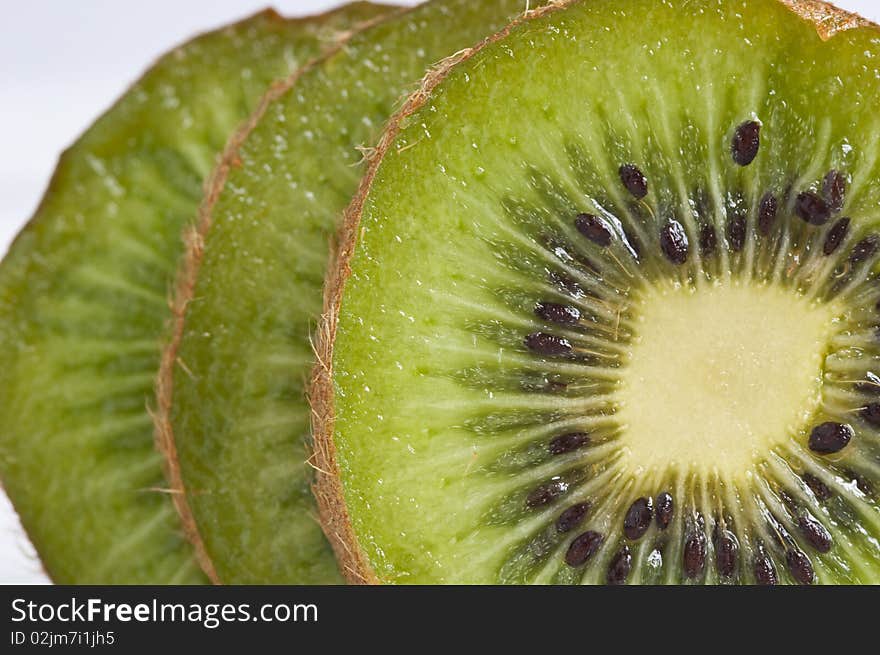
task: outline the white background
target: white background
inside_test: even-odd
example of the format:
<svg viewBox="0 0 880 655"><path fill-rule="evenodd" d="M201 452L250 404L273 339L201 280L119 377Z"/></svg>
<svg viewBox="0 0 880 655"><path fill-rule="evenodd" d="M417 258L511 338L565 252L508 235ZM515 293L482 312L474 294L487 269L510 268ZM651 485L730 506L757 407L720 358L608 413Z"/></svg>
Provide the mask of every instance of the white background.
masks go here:
<svg viewBox="0 0 880 655"><path fill-rule="evenodd" d="M0 123L4 128L0 158L0 250L5 251L7 244L35 209L61 150L70 144L102 111L114 101L152 60L193 34L251 14L266 5L259 0L18 0L4 0L0 5ZM42 583L47 581L5 495L0 492L0 583ZM274 6L284 15L302 15L322 11L344 3L330 0L275 0ZM880 23L880 0L837 0L837 4ZM385 0L399 4L415 4L415 0Z"/></svg>

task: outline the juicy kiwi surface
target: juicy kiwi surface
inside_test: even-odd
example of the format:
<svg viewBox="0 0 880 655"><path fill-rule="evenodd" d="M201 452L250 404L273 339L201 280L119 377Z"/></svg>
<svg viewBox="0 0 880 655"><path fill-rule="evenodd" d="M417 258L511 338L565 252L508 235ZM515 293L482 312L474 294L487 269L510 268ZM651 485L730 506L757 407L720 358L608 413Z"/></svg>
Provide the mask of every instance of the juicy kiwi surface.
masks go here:
<svg viewBox="0 0 880 655"><path fill-rule="evenodd" d="M204 181L230 133L253 109L269 83L315 55L356 22L375 16L382 8L361 2L312 19L286 20L271 11L196 38L162 58L64 154L36 214L15 241L0 268L0 408L0 470L3 482L50 576L58 583L198 583L204 581L168 494L148 408L159 363L164 328L170 316L168 297L181 251L182 227L195 219ZM312 522L306 515L290 520Z"/></svg>
<svg viewBox="0 0 880 655"><path fill-rule="evenodd" d="M789 8L770 0L592 0L539 11L432 76L393 120L346 218L336 267L330 272L312 396L316 417L318 497L325 528L351 581L414 583L877 583L880 579L880 370L880 113L880 31L816 2Z"/></svg>
<svg viewBox="0 0 880 655"><path fill-rule="evenodd" d="M301 576L293 554L306 552L312 561L332 556L316 519L310 527L289 518L312 510L308 445L310 412L303 392L315 357L310 342L321 307L321 288L327 261L327 243L364 170L362 145L375 143L390 114L432 64L494 32L523 11L523 0L438 0L395 15L360 32L300 72L274 92L255 127L237 147L227 152L228 178L200 225L179 283L177 336L167 349L160 380L158 431L175 451L174 468L213 578L230 583L286 583ZM314 582L330 582L322 568L314 577Z"/></svg>

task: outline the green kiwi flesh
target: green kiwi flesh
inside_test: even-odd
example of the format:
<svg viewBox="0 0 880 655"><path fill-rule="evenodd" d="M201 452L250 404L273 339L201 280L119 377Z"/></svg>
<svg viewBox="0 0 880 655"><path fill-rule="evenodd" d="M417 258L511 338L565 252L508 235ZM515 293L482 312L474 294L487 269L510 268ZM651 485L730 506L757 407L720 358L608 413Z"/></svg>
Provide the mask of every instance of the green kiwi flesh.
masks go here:
<svg viewBox="0 0 880 655"><path fill-rule="evenodd" d="M522 0L438 0L395 15L360 32L289 80L287 88L279 90L241 146L228 155L235 163L194 244L190 269L182 273L195 284L181 284L179 339L170 346L160 378L168 396L159 403L158 428L173 443L186 500L204 548L219 580L230 583L287 583L301 574L290 554L306 552L314 562L327 547L317 521L310 527L289 519L312 508L308 443L310 412L303 393L314 360L310 341L321 309L321 287L327 263L327 243L364 170L364 146L375 142L386 119L432 64L496 31L525 9Z"/></svg>
<svg viewBox="0 0 880 655"><path fill-rule="evenodd" d="M0 360L0 471L3 483L51 578L60 583L200 583L206 581L186 541L164 480L161 456L155 449L149 405L169 312L168 299L182 247L181 230L196 217L204 182L231 132L251 113L268 85L318 54L344 30L386 9L365 3L358 3L316 18L287 20L268 10L236 24L195 38L162 58L64 154L35 216L18 236L0 267L0 335L4 345Z"/></svg>
<svg viewBox="0 0 880 655"><path fill-rule="evenodd" d="M880 356L880 31L825 7L827 21L818 25L772 0L591 0L536 13L432 77L393 120L345 220L338 265L330 274L311 396L316 414L317 494L325 527L351 580L403 583L880 583L880 411L877 363Z"/></svg>

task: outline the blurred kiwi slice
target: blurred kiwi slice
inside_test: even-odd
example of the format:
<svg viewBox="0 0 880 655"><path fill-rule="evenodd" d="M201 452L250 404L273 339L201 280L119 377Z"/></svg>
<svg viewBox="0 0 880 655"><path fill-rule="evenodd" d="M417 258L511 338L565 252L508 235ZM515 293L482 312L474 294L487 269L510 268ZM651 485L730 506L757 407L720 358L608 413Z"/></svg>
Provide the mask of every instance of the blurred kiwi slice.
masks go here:
<svg viewBox="0 0 880 655"><path fill-rule="evenodd" d="M4 344L0 360L0 467L3 483L51 578L60 583L198 583L204 581L169 497L148 408L158 367L164 330L170 316L168 300L181 251L183 226L195 220L205 181L229 135L253 110L270 83L318 54L345 30L388 9L366 3L357 3L319 17L287 20L270 10L198 37L164 56L63 155L37 212L16 239L0 268L0 335ZM322 563L328 577L335 572L331 562Z"/></svg>
<svg viewBox="0 0 880 655"><path fill-rule="evenodd" d="M319 504L326 527L350 580L407 583L877 583L880 579L880 377L880 157L880 33L876 27L821 3L693 0L591 0L538 11L431 76L392 121L346 218L336 266L331 269L311 397L315 408Z"/></svg>
<svg viewBox="0 0 880 655"><path fill-rule="evenodd" d="M437 0L396 14L355 34L276 89L249 134L226 153L226 165L218 170L218 192L193 235L187 264L182 272L176 302L178 320L160 374L157 424L191 522L197 527L203 561L209 561L214 579L230 583L289 582L301 574L293 554L310 552L306 562L328 549L319 527L311 493L308 447L310 412L303 393L314 359L310 341L321 309L321 288L327 261L327 243L365 168L365 147L376 142L384 123L432 64L496 31L525 9L523 0ZM306 511L316 515L313 527L290 519Z"/></svg>

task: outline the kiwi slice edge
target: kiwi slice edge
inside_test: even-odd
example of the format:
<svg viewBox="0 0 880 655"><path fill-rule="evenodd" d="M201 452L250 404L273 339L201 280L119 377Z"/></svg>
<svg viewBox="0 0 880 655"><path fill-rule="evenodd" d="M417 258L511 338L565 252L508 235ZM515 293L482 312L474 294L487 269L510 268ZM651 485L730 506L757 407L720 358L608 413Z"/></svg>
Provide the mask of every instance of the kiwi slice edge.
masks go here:
<svg viewBox="0 0 880 655"><path fill-rule="evenodd" d="M264 113L226 158L235 164L223 186L204 209L200 233L190 239L190 253L199 270L181 273L196 285L182 284L175 300L178 309L174 338L167 344L159 387L161 397L156 418L158 434L175 450L176 487L200 492L178 495L199 534L203 555L217 579L229 583L285 583L291 576L288 552L327 546L316 524L317 536L291 527L287 518L299 503L312 504L307 474L309 416L304 391L314 358L309 340L320 309L327 241L357 186L363 164L361 146L374 141L399 99L409 93L431 63L505 25L523 9L519 0L436 0L395 12L358 30L275 88L263 108ZM284 280L286 293L278 294L278 280Z"/></svg>
<svg viewBox="0 0 880 655"><path fill-rule="evenodd" d="M188 540L192 545L201 568L214 584L226 583L219 573L204 541L188 496L193 491L186 486L177 448L172 411L174 392L175 370L188 376L193 374L179 355L179 348L184 335L188 307L193 300L207 238L212 226L214 208L224 191L231 171L241 166L240 149L271 107L295 87L298 79L317 66L338 54L348 40L360 32L406 10L395 6L373 4L377 9L384 6L385 10L366 20L361 20L334 38L332 43L281 80L274 82L261 98L253 112L230 137L206 183L205 196L200 205L196 222L187 228L184 235L184 251L178 271L171 303L171 327L163 348L155 388L156 407L153 417L157 447L161 453L174 504ZM328 553L318 555L304 548L308 555L289 558L297 569L289 583L296 584L334 584L341 581L335 571L335 563ZM260 580L261 583L277 583L281 580ZM321 531L313 529L306 532L313 533Z"/></svg>
<svg viewBox="0 0 880 655"><path fill-rule="evenodd" d="M270 82L318 52L339 33L385 9L362 1L312 17L285 18L270 9L195 36L158 58L62 155L37 210L13 241L0 267L1 329L6 345L0 391L4 412L0 449L3 484L50 577L57 583L205 583L169 498L155 444L149 410L169 291L185 221L194 219L202 191L202 180L230 132L245 118Z"/></svg>
<svg viewBox="0 0 880 655"><path fill-rule="evenodd" d="M363 395L356 390L355 385L369 383L368 379L359 379L356 373L349 368L338 378L337 353L340 311L345 311L343 300L350 302L346 286L351 284L352 276L369 275L357 257L366 257L362 253L365 230L377 228L373 222L368 227L360 222L371 201L376 178L385 160L402 149L419 145L412 145L418 139L397 141L404 132L408 138L418 129L413 128L413 120L423 115L420 112L431 106L435 99L433 94L451 72L461 69L466 71L460 74L467 75L467 68L460 66L493 44L503 40L521 25L568 8L579 3L568 1L535 11L473 49L459 54L424 78L423 85L393 118L380 141L358 192L346 212L335 255L336 259L329 269L325 290L325 306L317 336L318 361L327 364L316 366L310 387L310 398L313 406L317 469L319 471L315 490L325 530L331 536L331 541L350 583L406 581L407 572L405 565L402 571L395 566L394 558L384 559L378 554L384 546L377 534L373 533L364 517L352 518L352 494L372 499L374 502L385 502L364 492L367 487L356 486L356 492L345 488L352 483L351 471L341 471L341 460L350 465L350 460L358 456L346 440L344 453L338 450L338 393L358 395L353 402L350 398L345 401L351 403L361 402ZM781 506L767 509L769 532L775 532L782 545L782 559L777 553L772 558L768 552L772 547L779 551L780 545L760 541L750 544L750 562L744 564L740 543L728 540L723 521L719 523L717 517L691 515L694 525L684 526L692 537L687 537L679 554L679 566L686 566L684 559L700 559L701 570L694 577L699 579L710 579L706 571L716 566L705 559L711 555L718 560L718 567L726 556L725 553L740 553L737 561L740 568L753 567L748 573L738 570L736 575L744 579L774 581L785 576L788 581L813 581L815 573L810 569L809 580L806 579L803 550L795 547L806 539L818 552L825 552L824 535L821 522L804 510L804 503L783 493ZM788 0L781 2L796 14L812 23L817 33L824 41L848 29L870 26L872 29L877 29L869 22L822 2L797 2ZM654 498L637 498L636 501L648 501L650 507L647 513L643 503L640 507L634 502L625 519L636 526L643 522L646 513L659 523L661 514L661 502L665 508L666 494L657 494ZM606 552L603 563L608 565L609 579L616 565L628 571L632 563L633 540L622 540L621 550ZM589 530L570 543L569 552L576 561L580 555L589 559L600 546L591 542L592 536ZM824 499L826 493L833 493L826 482L804 474L802 491L813 499ZM852 266L862 262L862 257L870 250L871 257L877 248L873 242L851 242L848 261ZM567 481L555 488L536 488L535 491L542 490L544 493L535 497L535 507L543 507L545 499L548 503L556 502L556 490L564 494L569 485L574 487L578 481ZM672 262L680 250L677 234L660 235L660 241L666 236L668 245L665 257ZM850 489L858 488L856 494L872 494L870 481L852 476ZM566 348L554 340L532 344L533 350L552 356L554 347ZM824 242L832 244L832 253L840 245L830 236L831 227L846 226L837 230L845 233L850 224L841 222L849 219L838 219L833 225L829 223L829 235ZM430 558L426 553L418 552L418 544L412 548L415 552L403 550L402 561L408 564L419 557ZM829 448L836 448L840 444L841 435L838 429L830 429L828 435L818 434L819 441L825 435L832 442ZM727 244L738 244L739 237L736 229L715 236L719 242L724 238ZM749 239L760 229L757 209L749 217ZM868 574L876 581L877 554L868 552ZM514 509L505 508L489 518L497 518L500 522L512 521ZM532 554L545 546L538 531L530 545ZM591 233L591 238L602 235L607 225L600 225L600 229ZM776 514L791 512L788 521L777 520ZM692 232L690 246L694 252L698 245ZM870 371L863 388L873 386ZM558 541L550 544L558 553L566 553L564 548L560 552ZM664 536L652 526L651 533L655 538ZM847 580L845 566L841 565L841 579ZM804 209L801 216L810 215L810 210ZM589 225L580 231L586 237ZM561 280L563 289L571 280ZM796 212L793 198L791 204L792 213ZM358 511L362 510L360 498L357 501ZM370 256L376 256L376 249L371 249ZM389 489L387 493L394 496L395 489ZM361 475L376 475L365 470ZM714 522L715 530L709 528L709 523ZM582 563L570 567L576 570ZM402 316L405 308L398 307ZM562 31L558 24L552 28ZM434 578L415 578L415 581ZM558 579L572 580L571 576ZM770 564L762 571L760 566ZM582 260L577 264L587 266ZM558 517L561 522L565 512ZM401 409L393 406L390 411ZM635 247L630 249L635 256ZM800 534L791 534L800 529ZM555 320L548 321L551 326ZM622 180L628 186L627 180Z"/></svg>

